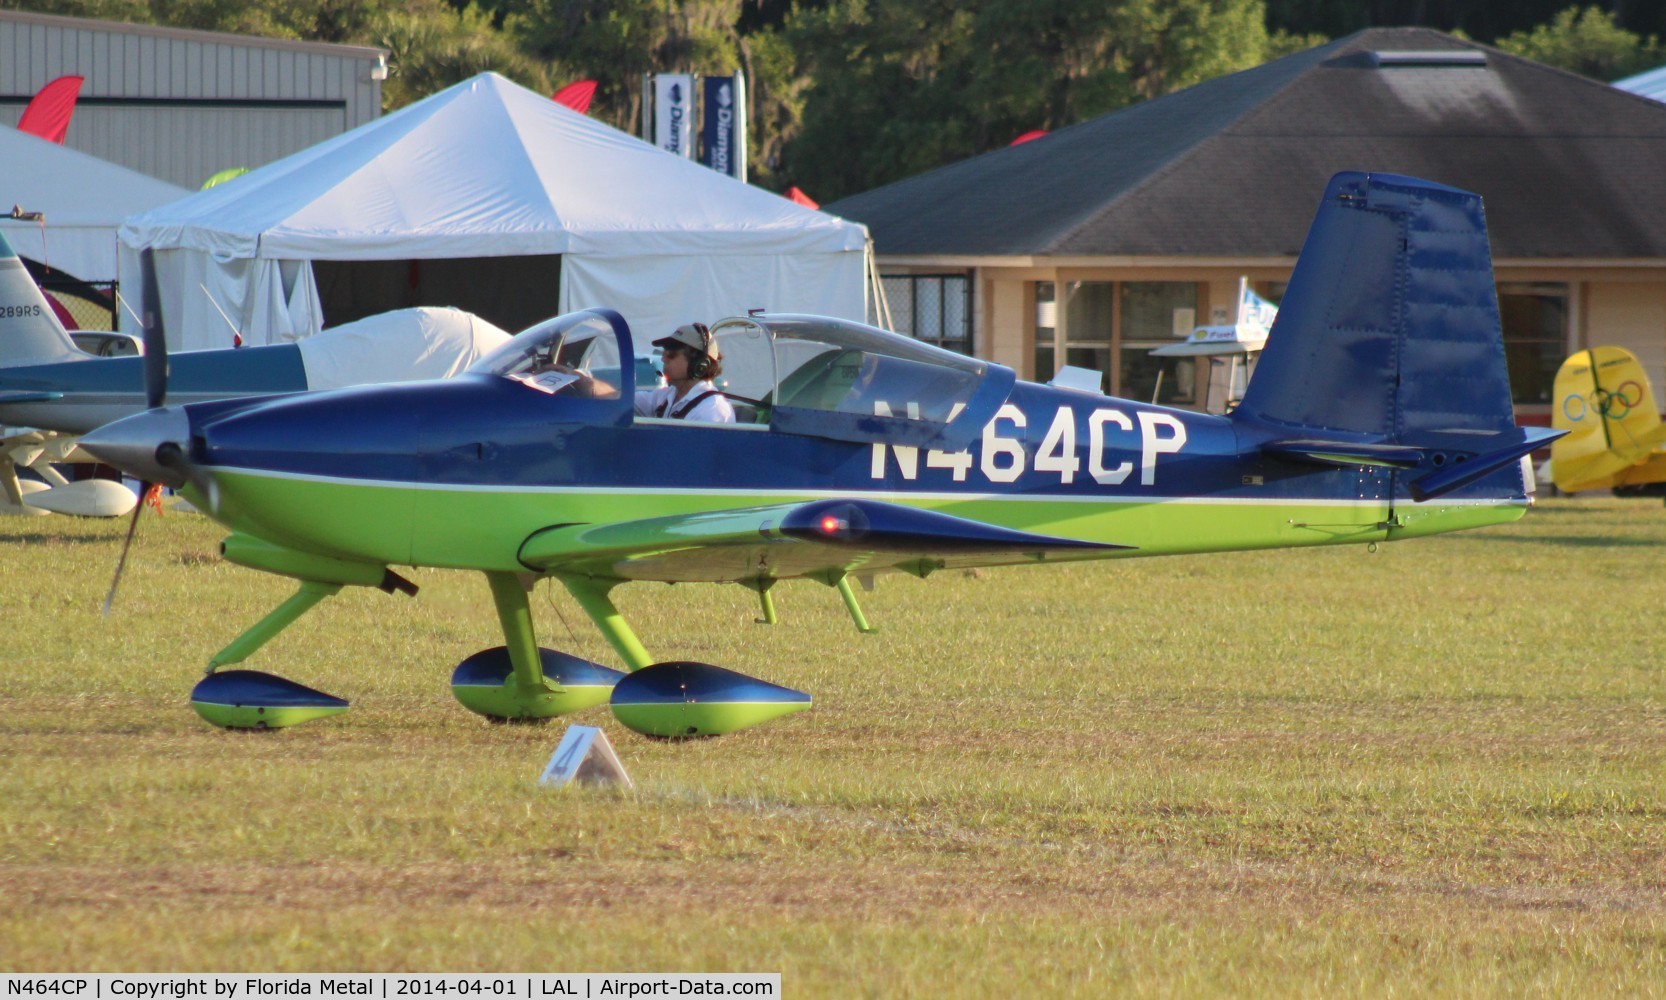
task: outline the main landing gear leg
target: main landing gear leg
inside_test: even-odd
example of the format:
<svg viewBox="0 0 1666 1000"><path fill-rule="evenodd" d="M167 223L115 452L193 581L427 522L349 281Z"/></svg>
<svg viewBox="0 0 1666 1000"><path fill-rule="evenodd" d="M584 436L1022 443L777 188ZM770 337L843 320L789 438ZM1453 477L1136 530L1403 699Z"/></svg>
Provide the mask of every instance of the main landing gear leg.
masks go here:
<svg viewBox="0 0 1666 1000"><path fill-rule="evenodd" d="M525 587L516 573L486 572L505 640L505 646L486 649L458 665L452 677L453 694L468 709L496 720L545 720L605 702L622 673L555 650L543 649L537 646Z"/></svg>
<svg viewBox="0 0 1666 1000"><path fill-rule="evenodd" d="M512 667L514 684L528 694L543 690L547 687L538 654L526 592L515 574L501 572L487 572L487 577L506 642L506 647Z"/></svg>
<svg viewBox="0 0 1666 1000"><path fill-rule="evenodd" d="M343 588L338 584L304 581L296 593L226 646L211 659L208 669L209 675L217 672L220 668L241 662L323 600L336 594Z"/></svg>
<svg viewBox="0 0 1666 1000"><path fill-rule="evenodd" d="M847 573L836 569L813 575L811 577L836 590L840 595L858 631L864 634L872 634L877 630L869 624L858 602Z"/></svg>
<svg viewBox="0 0 1666 1000"><path fill-rule="evenodd" d="M652 665L654 661L611 601L610 592L617 582L575 577L561 577L563 583L632 672Z"/></svg>
<svg viewBox="0 0 1666 1000"><path fill-rule="evenodd" d="M265 672L243 670L221 671L223 667L242 662L318 603L340 591L340 584L304 580L297 592L212 657L206 676L192 691L192 706L202 718L214 725L234 729L265 729L280 728L347 711L347 701Z"/></svg>
<svg viewBox="0 0 1666 1000"><path fill-rule="evenodd" d="M775 579L770 577L760 577L755 579L742 581L743 585L755 591L759 597L762 617L755 621L760 624L775 625L778 621L776 609L771 590L775 583Z"/></svg>

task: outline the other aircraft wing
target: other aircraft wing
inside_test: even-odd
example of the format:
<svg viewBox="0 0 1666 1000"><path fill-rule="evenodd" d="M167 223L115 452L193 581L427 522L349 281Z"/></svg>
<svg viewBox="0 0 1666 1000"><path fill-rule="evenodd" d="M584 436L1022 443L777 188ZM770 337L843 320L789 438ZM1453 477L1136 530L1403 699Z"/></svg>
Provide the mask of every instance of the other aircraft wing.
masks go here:
<svg viewBox="0 0 1666 1000"><path fill-rule="evenodd" d="M944 513L867 499L829 499L601 524L556 525L534 532L522 545L518 558L528 568L538 572L666 582L735 582L897 569L923 576L934 570L959 565L1038 562L1132 548L1018 531Z"/></svg>

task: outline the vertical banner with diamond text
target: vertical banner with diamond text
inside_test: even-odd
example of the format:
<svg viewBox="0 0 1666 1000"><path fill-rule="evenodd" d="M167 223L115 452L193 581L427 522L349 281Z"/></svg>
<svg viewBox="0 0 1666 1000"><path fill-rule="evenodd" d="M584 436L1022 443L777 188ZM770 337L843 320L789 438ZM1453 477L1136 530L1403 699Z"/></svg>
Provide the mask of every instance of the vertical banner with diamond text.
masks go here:
<svg viewBox="0 0 1666 1000"><path fill-rule="evenodd" d="M686 158L693 158L695 138L693 131L693 76L686 74L661 74L654 77L655 143L660 148Z"/></svg>
<svg viewBox="0 0 1666 1000"><path fill-rule="evenodd" d="M735 80L729 77L705 77L703 81L703 146L701 160L703 164L721 173L744 180L741 165L746 154L739 142L742 110L737 99Z"/></svg>

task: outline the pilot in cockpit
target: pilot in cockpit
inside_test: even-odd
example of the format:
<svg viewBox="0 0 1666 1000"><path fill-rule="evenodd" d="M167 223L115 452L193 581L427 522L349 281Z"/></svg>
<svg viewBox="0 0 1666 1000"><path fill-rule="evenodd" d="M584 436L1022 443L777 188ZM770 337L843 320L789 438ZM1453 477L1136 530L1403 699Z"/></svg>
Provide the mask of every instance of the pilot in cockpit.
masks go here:
<svg viewBox="0 0 1666 1000"><path fill-rule="evenodd" d="M708 328L702 323L690 323L679 327L670 335L652 342L662 350L663 371L668 384L664 387L637 391L633 404L637 415L712 422L735 423L735 413L732 404L716 387L713 380L722 374L721 353Z"/></svg>

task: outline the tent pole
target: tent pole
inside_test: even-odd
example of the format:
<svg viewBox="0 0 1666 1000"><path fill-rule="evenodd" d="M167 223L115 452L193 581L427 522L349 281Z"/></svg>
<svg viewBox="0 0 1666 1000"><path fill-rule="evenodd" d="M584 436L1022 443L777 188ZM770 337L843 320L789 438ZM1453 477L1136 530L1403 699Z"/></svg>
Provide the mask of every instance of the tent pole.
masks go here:
<svg viewBox="0 0 1666 1000"><path fill-rule="evenodd" d="M875 315L879 326L885 330L895 332L894 325L881 278L878 271L873 242L870 236L866 242L864 250L869 284L873 290L875 301Z"/></svg>

